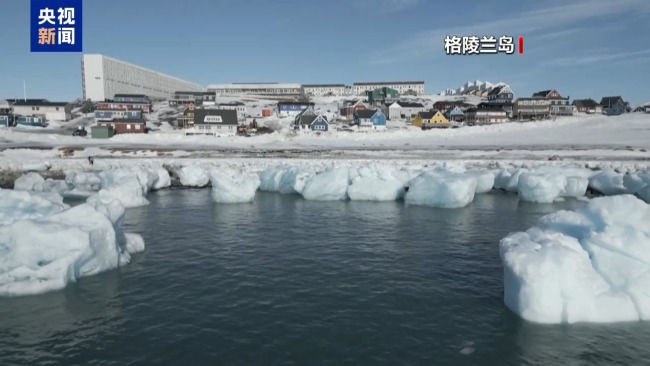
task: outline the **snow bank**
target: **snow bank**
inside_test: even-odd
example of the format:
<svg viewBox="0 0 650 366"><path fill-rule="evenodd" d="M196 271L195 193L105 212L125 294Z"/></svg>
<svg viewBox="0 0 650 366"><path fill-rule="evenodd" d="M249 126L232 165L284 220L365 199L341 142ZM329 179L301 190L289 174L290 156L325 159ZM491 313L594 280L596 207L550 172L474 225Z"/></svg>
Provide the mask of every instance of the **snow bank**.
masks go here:
<svg viewBox="0 0 650 366"><path fill-rule="evenodd" d="M422 173L409 183L409 189L405 197L406 204L423 205L442 208L458 208L467 206L473 201L477 186L477 179L473 176L459 173L436 170Z"/></svg>
<svg viewBox="0 0 650 366"><path fill-rule="evenodd" d="M194 187L203 187L207 186L210 181L210 176L201 166L197 165L183 166L179 171L179 177L180 181L183 186Z"/></svg>
<svg viewBox="0 0 650 366"><path fill-rule="evenodd" d="M547 323L603 322L650 320L650 295L647 291L650 283L650 206L631 195L593 198L586 206L574 212L562 211L542 217L540 227L532 228L525 232L514 233L501 240L500 253L504 268L504 303L513 311L523 318L534 322Z"/></svg>
<svg viewBox="0 0 650 366"><path fill-rule="evenodd" d="M210 180L212 184L212 196L215 202L222 203L230 203L253 202L256 192L260 185L260 177L256 174L250 173L246 173L232 169L221 169L219 170L214 170L210 172Z"/></svg>
<svg viewBox="0 0 650 366"><path fill-rule="evenodd" d="M340 200L346 200L350 176L348 168L345 167L341 168L334 168L318 174L309 179L302 190L302 196L307 200L325 201Z"/></svg>
<svg viewBox="0 0 650 366"><path fill-rule="evenodd" d="M16 296L37 294L60 289L82 277L97 274L130 262L130 253L144 249L144 243L141 237L134 234L122 234L120 227L124 210L113 198L103 195L104 200L96 200L90 204L83 204L70 208L64 205L45 202L37 193L0 191L3 217L0 223L0 290L0 296ZM11 204L16 208L8 217L5 209Z"/></svg>
<svg viewBox="0 0 650 366"><path fill-rule="evenodd" d="M351 183L347 190L347 195L351 200L370 201L391 201L403 198L405 193L404 176L397 169L387 166L371 165L355 169L351 169L350 179Z"/></svg>

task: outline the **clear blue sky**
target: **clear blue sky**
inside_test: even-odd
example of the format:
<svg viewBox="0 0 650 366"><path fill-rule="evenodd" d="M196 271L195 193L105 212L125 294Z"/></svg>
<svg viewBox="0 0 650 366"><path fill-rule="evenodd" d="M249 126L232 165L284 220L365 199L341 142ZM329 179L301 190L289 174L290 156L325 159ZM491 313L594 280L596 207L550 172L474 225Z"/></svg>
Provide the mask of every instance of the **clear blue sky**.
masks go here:
<svg viewBox="0 0 650 366"><path fill-rule="evenodd" d="M650 100L650 0L542 0L532 1L510 0L239 0L84 0L84 52L105 54L204 85L223 82L268 81L308 83L351 83L355 81L425 80L427 92L438 92L446 88L456 88L468 80L502 81L511 85L517 96L528 96L534 91L555 88L562 94L575 98L621 95L633 104ZM22 96L22 80L27 79L28 97L43 97L52 100L70 100L81 96L81 54L29 53L29 0L3 0L0 15L0 99ZM526 42L524 55L446 56L443 50L445 34L468 35L524 35Z"/></svg>

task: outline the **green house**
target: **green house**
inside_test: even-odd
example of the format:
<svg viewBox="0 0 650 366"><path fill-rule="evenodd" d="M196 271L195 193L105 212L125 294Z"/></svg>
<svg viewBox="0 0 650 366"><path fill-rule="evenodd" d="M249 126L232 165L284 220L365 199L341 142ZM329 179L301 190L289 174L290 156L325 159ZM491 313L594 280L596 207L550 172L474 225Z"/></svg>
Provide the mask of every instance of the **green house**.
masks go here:
<svg viewBox="0 0 650 366"><path fill-rule="evenodd" d="M94 139L98 139L102 138L104 139L113 137L113 128L110 126L95 126L91 127L91 137Z"/></svg>
<svg viewBox="0 0 650 366"><path fill-rule="evenodd" d="M375 104L388 102L393 101L399 99L400 95L398 91L394 89L386 87L382 87L371 91L367 91L366 94L367 99L370 104Z"/></svg>

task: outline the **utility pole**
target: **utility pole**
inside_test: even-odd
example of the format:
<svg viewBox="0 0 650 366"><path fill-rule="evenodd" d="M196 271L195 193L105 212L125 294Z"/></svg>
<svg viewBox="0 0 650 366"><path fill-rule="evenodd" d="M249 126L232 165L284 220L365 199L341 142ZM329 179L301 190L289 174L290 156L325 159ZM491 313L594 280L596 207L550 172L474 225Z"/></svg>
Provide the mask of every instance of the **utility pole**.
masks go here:
<svg viewBox="0 0 650 366"><path fill-rule="evenodd" d="M26 97L26 82L24 78L23 80L24 96L24 100L25 102L27 98Z"/></svg>

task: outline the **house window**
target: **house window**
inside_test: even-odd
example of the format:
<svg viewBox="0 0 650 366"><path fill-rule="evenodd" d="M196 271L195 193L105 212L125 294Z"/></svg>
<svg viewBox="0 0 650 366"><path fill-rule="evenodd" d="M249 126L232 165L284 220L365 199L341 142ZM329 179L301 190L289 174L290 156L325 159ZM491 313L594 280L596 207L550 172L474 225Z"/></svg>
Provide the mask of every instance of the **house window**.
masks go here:
<svg viewBox="0 0 650 366"><path fill-rule="evenodd" d="M56 111L59 111L59 107L56 107Z"/></svg>
<svg viewBox="0 0 650 366"><path fill-rule="evenodd" d="M140 125L138 124L136 124L135 127L136 130L140 130Z"/></svg>
<svg viewBox="0 0 650 366"><path fill-rule="evenodd" d="M126 124L126 129L129 130L131 129L131 125L130 124Z"/></svg>

